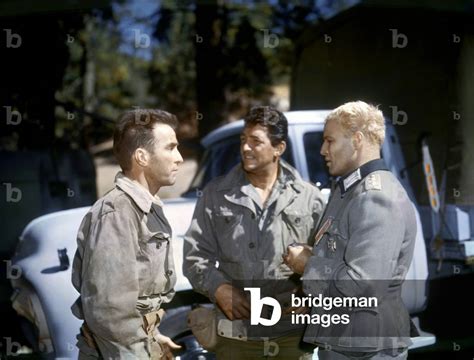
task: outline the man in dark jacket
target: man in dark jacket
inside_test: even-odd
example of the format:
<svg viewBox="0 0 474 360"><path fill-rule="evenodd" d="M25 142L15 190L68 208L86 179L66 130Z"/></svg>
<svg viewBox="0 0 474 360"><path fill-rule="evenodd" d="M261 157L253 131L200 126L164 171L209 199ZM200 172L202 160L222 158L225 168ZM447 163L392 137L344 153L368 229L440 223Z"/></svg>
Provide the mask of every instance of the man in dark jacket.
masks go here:
<svg viewBox="0 0 474 360"><path fill-rule="evenodd" d="M407 348L410 344L410 318L401 298L401 288L413 257L417 227L413 205L399 181L385 166L380 153L385 134L385 125L382 111L361 101L345 103L333 111L327 118L324 130L324 140L321 150L331 175L339 178L337 185L333 191L317 230L314 247L290 247L285 261L296 273L302 273L305 294L333 298L376 299L377 306L350 307L334 309L328 315L349 314L350 323L325 326L309 324L305 334L305 341L319 345L319 359L350 359L359 357L374 359L404 359L407 355ZM325 309L313 306L312 314L316 317L324 315Z"/></svg>

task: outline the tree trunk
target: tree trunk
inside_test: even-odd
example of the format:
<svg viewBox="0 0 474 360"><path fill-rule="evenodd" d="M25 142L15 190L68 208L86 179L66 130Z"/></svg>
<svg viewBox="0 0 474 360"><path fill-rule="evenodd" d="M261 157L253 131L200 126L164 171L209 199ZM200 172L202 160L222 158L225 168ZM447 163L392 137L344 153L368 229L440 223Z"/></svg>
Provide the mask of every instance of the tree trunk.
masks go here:
<svg viewBox="0 0 474 360"><path fill-rule="evenodd" d="M223 19L219 17L219 6L217 0L198 0L196 6L195 12L196 18L196 33L194 39L195 44L196 82L199 128L199 136L204 136L216 127L223 119L223 112L225 103L224 86L223 80L219 75L219 70L223 64L223 55L221 50L222 38L221 34L225 34L225 31L219 31L219 26L222 26Z"/></svg>

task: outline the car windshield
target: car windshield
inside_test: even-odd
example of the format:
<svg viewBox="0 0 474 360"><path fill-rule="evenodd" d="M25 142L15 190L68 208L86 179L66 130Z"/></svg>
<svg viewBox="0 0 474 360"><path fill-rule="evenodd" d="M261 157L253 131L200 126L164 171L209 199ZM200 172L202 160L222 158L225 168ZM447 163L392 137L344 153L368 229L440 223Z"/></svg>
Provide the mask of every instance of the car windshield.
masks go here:
<svg viewBox="0 0 474 360"><path fill-rule="evenodd" d="M225 139L213 145L205 151L197 173L188 191L182 196L194 196L198 190L202 190L207 184L211 180L216 177L227 174L233 167L241 161L240 152L240 137L238 134ZM291 143L288 139L287 148L282 157L286 161L291 165L294 166L294 160L292 154Z"/></svg>

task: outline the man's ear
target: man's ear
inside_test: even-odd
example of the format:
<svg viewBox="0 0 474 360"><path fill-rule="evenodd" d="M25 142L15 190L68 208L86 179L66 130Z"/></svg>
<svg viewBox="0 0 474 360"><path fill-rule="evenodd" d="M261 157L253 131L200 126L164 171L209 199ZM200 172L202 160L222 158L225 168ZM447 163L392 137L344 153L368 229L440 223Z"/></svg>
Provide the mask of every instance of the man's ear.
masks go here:
<svg viewBox="0 0 474 360"><path fill-rule="evenodd" d="M142 148L138 148L134 151L133 156L133 160L141 167L149 166L148 165L150 156L147 150L146 150Z"/></svg>
<svg viewBox="0 0 474 360"><path fill-rule="evenodd" d="M286 149L286 143L285 141L281 141L275 148L275 155L281 157L285 151Z"/></svg>
<svg viewBox="0 0 474 360"><path fill-rule="evenodd" d="M353 146L355 150L359 150L362 146L363 142L364 142L365 138L364 134L360 131L357 131L353 134L352 139Z"/></svg>

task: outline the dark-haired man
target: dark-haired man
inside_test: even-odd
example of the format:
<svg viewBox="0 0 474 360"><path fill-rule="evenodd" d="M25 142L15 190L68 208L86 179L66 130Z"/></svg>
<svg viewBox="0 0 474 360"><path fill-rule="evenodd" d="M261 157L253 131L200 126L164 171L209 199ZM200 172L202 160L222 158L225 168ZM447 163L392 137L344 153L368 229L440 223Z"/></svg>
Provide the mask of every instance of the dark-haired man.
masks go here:
<svg viewBox="0 0 474 360"><path fill-rule="evenodd" d="M311 354L298 347L304 328L282 322L264 331L252 331L249 325L250 305L243 288L247 285L264 284L262 292L280 299L285 291L289 293L299 287L299 280L282 261L282 255L289 244L295 242L310 243L311 233L322 211L323 204L320 192L315 186L303 181L295 169L280 159L286 148L288 128L288 121L282 113L269 107L257 107L252 109L245 119L245 124L241 137L241 151L242 163L236 166L226 175L213 180L203 191L203 195L198 200L191 225L185 237L183 272L197 291L209 297L219 308L217 330L218 338L216 352L218 359L258 359L270 357L277 359L311 358ZM291 311L288 304L282 304L283 314Z"/></svg>
<svg viewBox="0 0 474 360"><path fill-rule="evenodd" d="M171 301L174 294L175 276L171 241L171 229L162 209L162 203L156 195L160 187L174 184L178 167L183 160L177 148L178 144L175 132L177 121L176 116L161 110L138 109L124 113L117 122L114 134L114 153L122 170L115 178L115 188L94 204L83 220L78 233L78 247L73 264L72 281L80 296L72 308L74 314L85 321L77 340L81 359L172 359L170 348L178 347L169 338L159 333L157 327L162 315L161 304Z"/></svg>

